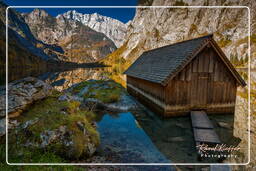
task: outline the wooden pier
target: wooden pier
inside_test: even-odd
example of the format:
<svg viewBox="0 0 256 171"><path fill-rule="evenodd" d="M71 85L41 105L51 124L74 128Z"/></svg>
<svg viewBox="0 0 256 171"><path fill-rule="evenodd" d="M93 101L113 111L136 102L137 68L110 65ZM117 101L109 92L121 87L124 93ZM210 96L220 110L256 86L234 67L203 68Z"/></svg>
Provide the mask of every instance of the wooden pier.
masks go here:
<svg viewBox="0 0 256 171"><path fill-rule="evenodd" d="M203 111L191 111L191 119L194 136L194 139L196 143L196 145L204 143L205 144L217 144L221 143L221 142L218 136L214 130L213 128L214 128L206 113Z"/></svg>

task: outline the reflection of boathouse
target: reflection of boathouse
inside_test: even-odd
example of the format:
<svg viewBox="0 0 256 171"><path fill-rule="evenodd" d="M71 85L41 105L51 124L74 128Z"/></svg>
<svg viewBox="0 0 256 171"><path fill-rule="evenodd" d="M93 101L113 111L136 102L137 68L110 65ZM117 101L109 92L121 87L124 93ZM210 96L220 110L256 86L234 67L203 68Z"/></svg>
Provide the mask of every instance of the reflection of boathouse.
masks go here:
<svg viewBox="0 0 256 171"><path fill-rule="evenodd" d="M245 83L214 40L211 35L206 36L173 44L144 52L125 72L127 76L127 89L129 93L137 98L151 109L164 116L173 116L187 113L192 110L204 110L210 113L230 113L234 112L237 86L241 85L245 87Z"/></svg>

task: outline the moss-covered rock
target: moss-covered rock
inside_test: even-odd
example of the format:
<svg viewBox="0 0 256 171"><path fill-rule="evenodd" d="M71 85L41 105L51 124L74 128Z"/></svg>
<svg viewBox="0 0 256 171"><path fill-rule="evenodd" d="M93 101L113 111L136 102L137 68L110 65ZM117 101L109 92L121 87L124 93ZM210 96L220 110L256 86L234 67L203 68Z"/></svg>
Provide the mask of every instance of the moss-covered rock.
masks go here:
<svg viewBox="0 0 256 171"><path fill-rule="evenodd" d="M93 113L85 110L80 109L80 102L73 100L69 101L63 100L59 100L59 97L63 94L56 91L54 91L52 95L42 100L36 102L26 111L16 119L20 124L14 130L9 132L9 146L16 149L17 153L21 156L25 156L24 151L35 151L42 150L44 153L49 152L68 160L74 160L82 157L86 158L95 152L100 140L99 135L92 120L91 120ZM15 152L14 155L10 155L10 160L15 159ZM52 162L50 159L48 162ZM26 150L19 150L24 149Z"/></svg>
<svg viewBox="0 0 256 171"><path fill-rule="evenodd" d="M70 88L69 91L71 93L73 97L72 98L78 99L82 98L82 100L80 100L82 104L81 106L85 109L90 110L88 111L101 110L106 110L114 112L123 112L131 110L133 110L138 107L136 103L131 98L127 93L123 86L122 85L112 80L105 81L101 80L88 80L90 81L85 81L78 84Z"/></svg>
<svg viewBox="0 0 256 171"><path fill-rule="evenodd" d="M88 80L90 81L85 81L78 84L70 89L70 92L75 95L82 97L85 99L89 98L93 98L99 100L100 102L107 103L112 103L117 102L119 101L121 96L124 91L124 89L121 85L117 83L112 80L105 81L101 80Z"/></svg>

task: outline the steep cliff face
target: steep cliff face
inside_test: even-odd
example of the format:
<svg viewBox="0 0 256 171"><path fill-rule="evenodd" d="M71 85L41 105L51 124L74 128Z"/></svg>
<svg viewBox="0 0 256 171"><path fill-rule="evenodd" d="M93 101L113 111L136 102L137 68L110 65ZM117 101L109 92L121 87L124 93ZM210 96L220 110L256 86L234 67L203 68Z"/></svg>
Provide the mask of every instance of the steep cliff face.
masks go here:
<svg viewBox="0 0 256 171"><path fill-rule="evenodd" d="M126 24L125 24L120 21L109 17L103 16L97 13L89 14L82 14L74 10L73 11L69 11L63 14L58 15L57 18L62 17L63 17L70 20L77 21L78 21L91 28L106 35L108 37L114 42L117 47L120 47L123 43L127 28Z"/></svg>
<svg viewBox="0 0 256 171"><path fill-rule="evenodd" d="M126 38L126 42L124 44L119 50L118 55L132 62L144 51L181 41L213 33L216 41L228 57L239 65L245 65L248 58L247 50L248 48L248 10L245 8L230 9L224 8L215 9L217 8L208 9L190 8L138 8L135 17L128 27ZM184 0L179 1L163 0L156 0L152 1L140 1L138 5L167 6L174 6L176 5L181 6L185 5L196 6L204 6L209 5L213 6L234 5L240 5L249 6L251 9L251 15L255 17L255 4L248 0L242 1L227 0L221 1L216 0L210 1L203 0L199 1ZM252 51L255 50L255 32L252 33ZM252 30L255 30L255 25L252 24Z"/></svg>
<svg viewBox="0 0 256 171"><path fill-rule="evenodd" d="M29 26L34 36L45 43L50 44L55 44L62 47L65 53L63 54L59 54L58 56L59 60L79 63L94 62L104 57L116 49L116 47L112 41L106 36L103 33L97 32L79 22L80 21L70 20L62 16L56 18L49 15L46 11L38 9L34 9L31 13L23 14L26 22Z"/></svg>
<svg viewBox="0 0 256 171"><path fill-rule="evenodd" d="M56 51L61 50L54 46L48 45L41 42L35 39L30 30L28 26L24 21L22 17L14 9L8 9L8 41L9 67L24 66L36 66L40 64L42 65L48 60L52 60L56 59L56 55L52 54L52 55L47 54L45 51L49 49L56 50ZM6 22L5 17L5 9L8 7L2 2L0 2L0 35L1 52L0 50L1 55L1 59L0 64L5 65L5 45L6 41L5 39L6 35L5 28L6 27L5 22ZM40 44L40 48L36 46Z"/></svg>

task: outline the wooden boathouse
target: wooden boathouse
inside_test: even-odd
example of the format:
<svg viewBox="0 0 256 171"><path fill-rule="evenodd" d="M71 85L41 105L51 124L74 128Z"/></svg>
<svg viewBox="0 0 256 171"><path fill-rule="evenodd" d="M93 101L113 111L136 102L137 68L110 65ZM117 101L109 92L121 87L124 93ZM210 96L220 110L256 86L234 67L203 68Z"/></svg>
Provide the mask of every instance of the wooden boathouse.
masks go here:
<svg viewBox="0 0 256 171"><path fill-rule="evenodd" d="M193 39L169 45L144 52L125 72L127 76L127 91L141 102L157 113L165 117L172 116L177 116L187 114L193 110L203 110L208 113L233 113L235 108L237 86L246 86L245 82L241 77L220 48L214 40L212 35L208 35L203 37Z"/></svg>

